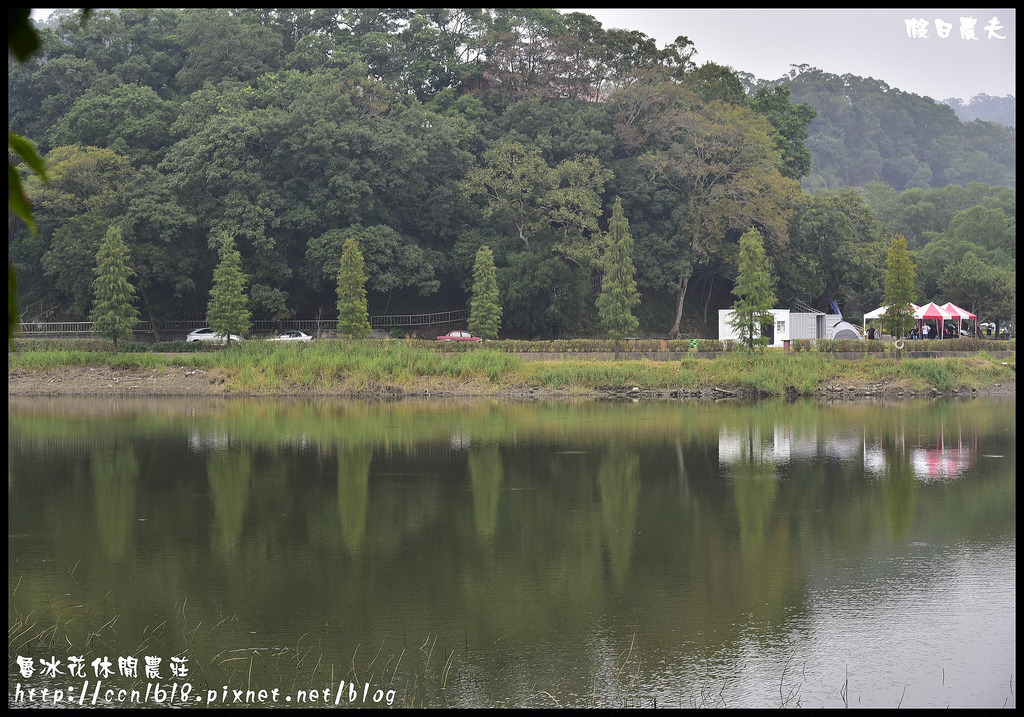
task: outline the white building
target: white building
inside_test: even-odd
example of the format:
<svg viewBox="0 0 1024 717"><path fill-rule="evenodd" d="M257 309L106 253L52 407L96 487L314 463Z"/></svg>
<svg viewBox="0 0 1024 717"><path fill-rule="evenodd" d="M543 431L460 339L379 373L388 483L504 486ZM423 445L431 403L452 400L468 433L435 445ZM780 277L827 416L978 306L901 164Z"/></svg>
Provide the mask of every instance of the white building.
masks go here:
<svg viewBox="0 0 1024 717"><path fill-rule="evenodd" d="M827 329L842 320L842 316L836 314L794 312L787 309L770 309L774 322L767 333L772 339L771 347L787 347L790 341L797 339L814 339L825 338ZM741 341L742 337L734 329L731 324L734 312L730 309L719 309L719 340L724 341ZM755 337L760 336L762 331L755 329Z"/></svg>

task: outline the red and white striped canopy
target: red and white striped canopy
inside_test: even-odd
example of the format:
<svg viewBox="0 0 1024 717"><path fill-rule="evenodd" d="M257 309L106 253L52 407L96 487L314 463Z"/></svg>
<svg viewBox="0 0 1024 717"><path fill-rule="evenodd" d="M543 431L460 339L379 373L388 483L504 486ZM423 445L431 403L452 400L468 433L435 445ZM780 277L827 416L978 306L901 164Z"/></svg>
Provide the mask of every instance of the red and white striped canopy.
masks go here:
<svg viewBox="0 0 1024 717"><path fill-rule="evenodd" d="M927 304L915 310L914 315L915 319L926 319L949 320L954 318L952 314L933 302Z"/></svg>
<svg viewBox="0 0 1024 717"><path fill-rule="evenodd" d="M946 302L941 308L950 313L955 318L966 320L977 320L978 316L950 302Z"/></svg>

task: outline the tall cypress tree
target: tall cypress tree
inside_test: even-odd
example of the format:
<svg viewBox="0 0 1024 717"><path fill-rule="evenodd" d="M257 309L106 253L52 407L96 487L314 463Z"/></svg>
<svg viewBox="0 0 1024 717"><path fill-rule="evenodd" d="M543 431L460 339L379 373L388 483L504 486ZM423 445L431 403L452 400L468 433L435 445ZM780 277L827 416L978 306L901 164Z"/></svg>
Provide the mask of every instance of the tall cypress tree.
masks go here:
<svg viewBox="0 0 1024 717"><path fill-rule="evenodd" d="M913 324L913 309L911 305L916 295L916 265L912 262L905 237L901 234L893 237L888 252L883 292L883 300L887 308L882 320L886 330L897 339L901 339Z"/></svg>
<svg viewBox="0 0 1024 717"><path fill-rule="evenodd" d="M95 324L96 332L113 340L117 352L119 340L129 340L140 313L133 303L136 290L129 280L136 274L129 264L129 250L119 227L111 226L102 241L96 255L95 279L93 285L95 301L91 317Z"/></svg>
<svg viewBox="0 0 1024 717"><path fill-rule="evenodd" d="M337 305L339 313L337 329L338 336L344 338L365 338L371 331L368 315L367 296L365 286L368 278L365 272L364 258L355 239L350 237L344 244L338 277L338 301Z"/></svg>
<svg viewBox="0 0 1024 717"><path fill-rule="evenodd" d="M639 322L632 312L634 307L640 303L640 297L635 278L635 269L632 258L633 240L629 230L628 220L624 215L620 199L617 196L609 226L609 243L604 259L604 275L602 279L601 292L596 302L600 319L610 338L621 339L636 332Z"/></svg>
<svg viewBox="0 0 1024 717"><path fill-rule="evenodd" d="M776 302L774 291L774 280L769 271L762 236L757 230L752 228L740 237L740 247L737 278L732 292L737 298L733 306L733 317L729 324L741 335L744 344L752 351L755 341L755 333L762 324L773 322L774 318L770 310Z"/></svg>
<svg viewBox="0 0 1024 717"><path fill-rule="evenodd" d="M474 266L474 279L470 304L470 313L468 329L471 333L485 339L497 339L501 323L502 308L500 307L495 264L492 250L487 246L481 246L476 255Z"/></svg>
<svg viewBox="0 0 1024 717"><path fill-rule="evenodd" d="M207 323L216 333L225 336L229 347L231 334L243 335L249 331L251 314L245 292L247 277L242 271L240 253L235 246L233 237L226 231L210 241L218 247L220 261L214 272L207 312Z"/></svg>

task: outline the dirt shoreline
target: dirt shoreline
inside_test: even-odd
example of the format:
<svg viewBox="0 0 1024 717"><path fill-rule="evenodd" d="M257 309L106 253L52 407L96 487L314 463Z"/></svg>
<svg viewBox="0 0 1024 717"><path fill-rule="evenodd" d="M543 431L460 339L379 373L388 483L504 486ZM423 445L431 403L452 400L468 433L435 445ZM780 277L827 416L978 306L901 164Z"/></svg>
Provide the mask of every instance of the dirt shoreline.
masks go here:
<svg viewBox="0 0 1024 717"><path fill-rule="evenodd" d="M179 397L329 397L364 398L489 396L517 398L600 397L647 398L687 398L716 400L726 398L763 398L768 397L743 387L731 386L667 389L650 389L640 386L625 389L561 390L538 387L502 388L459 385L426 385L416 389L384 387L372 390L324 390L297 386L256 393L232 391L221 371L169 366L165 370L117 369L105 366L76 366L49 370L9 370L8 382L9 396L66 397L112 396ZM1015 397L1015 382L1006 382L976 389L941 391L937 389L915 390L897 383L858 382L844 379L819 386L813 396L826 400L870 398L903 399L926 397Z"/></svg>

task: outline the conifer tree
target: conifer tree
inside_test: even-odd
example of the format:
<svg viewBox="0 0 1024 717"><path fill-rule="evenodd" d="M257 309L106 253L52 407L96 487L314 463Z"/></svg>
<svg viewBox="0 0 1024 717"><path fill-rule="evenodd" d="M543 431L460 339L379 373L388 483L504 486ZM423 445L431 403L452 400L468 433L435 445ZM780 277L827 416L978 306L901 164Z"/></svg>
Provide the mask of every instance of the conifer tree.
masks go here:
<svg viewBox="0 0 1024 717"><path fill-rule="evenodd" d="M617 196L609 226L609 235L608 246L604 259L604 275L602 279L601 292L597 300L598 313L602 324L610 338L618 340L636 332L639 322L632 312L634 307L640 303L640 297L635 278L635 269L632 258L633 240L629 230L628 220L624 215L620 199Z"/></svg>
<svg viewBox="0 0 1024 717"><path fill-rule="evenodd" d="M883 317L883 324L888 332L898 339L902 338L913 324L913 309L911 305L916 295L916 266L912 261L905 237L899 234L892 238L888 254L884 280L883 299L887 309Z"/></svg>
<svg viewBox="0 0 1024 717"><path fill-rule="evenodd" d="M355 239L350 237L344 244L338 277L338 301L337 305L339 313L337 331L339 337L360 339L368 336L371 330L368 315L367 295L365 286L368 278L365 272L364 258Z"/></svg>
<svg viewBox="0 0 1024 717"><path fill-rule="evenodd" d="M207 323L214 332L225 337L229 347L231 334L243 335L249 331L251 313L248 308L248 302L245 292L248 277L242 272L240 253L235 246L233 237L227 231L210 240L218 249L220 260L214 272L207 312Z"/></svg>
<svg viewBox="0 0 1024 717"><path fill-rule="evenodd" d="M474 277L470 307L468 330L473 334L485 339L497 339L500 328L502 309L500 305L496 271L492 250L487 246L481 246L476 255L474 266Z"/></svg>
<svg viewBox="0 0 1024 717"><path fill-rule="evenodd" d="M95 279L93 283L94 295L94 306L91 316L96 332L113 340L117 352L119 340L131 339L133 329L140 315L133 303L136 290L129 280L136 274L129 264L129 250L119 227L111 226L102 241L96 255Z"/></svg>
<svg viewBox="0 0 1024 717"><path fill-rule="evenodd" d="M776 302L774 291L774 280L770 273L761 234L753 227L740 237L740 247L737 278L732 292L737 298L733 306L733 317L730 323L740 336L748 349L753 349L755 342L755 333L762 324L774 322L774 318L770 310Z"/></svg>

